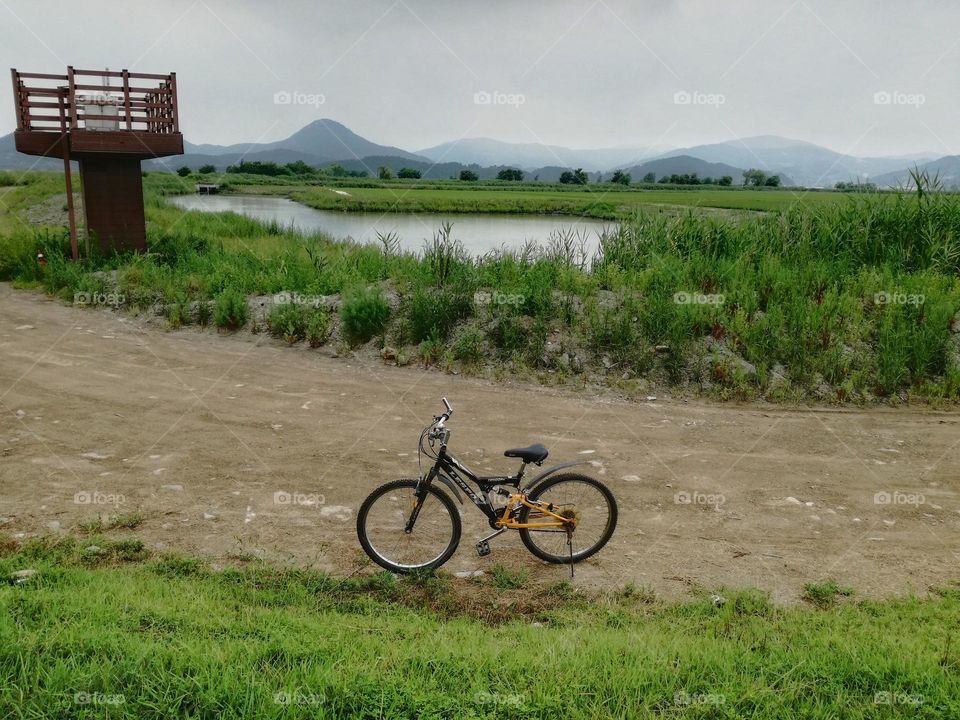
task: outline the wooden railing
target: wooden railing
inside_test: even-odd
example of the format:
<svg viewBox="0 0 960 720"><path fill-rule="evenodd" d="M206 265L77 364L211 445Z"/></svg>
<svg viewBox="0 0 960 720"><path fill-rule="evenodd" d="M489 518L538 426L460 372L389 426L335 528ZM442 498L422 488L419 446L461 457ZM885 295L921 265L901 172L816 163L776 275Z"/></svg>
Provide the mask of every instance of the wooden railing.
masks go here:
<svg viewBox="0 0 960 720"><path fill-rule="evenodd" d="M112 71L80 70L69 67L66 75L35 73L22 73L12 69L17 129L21 131L60 131L81 129L95 131L135 131L164 134L179 132L176 81L176 73L166 75Z"/></svg>

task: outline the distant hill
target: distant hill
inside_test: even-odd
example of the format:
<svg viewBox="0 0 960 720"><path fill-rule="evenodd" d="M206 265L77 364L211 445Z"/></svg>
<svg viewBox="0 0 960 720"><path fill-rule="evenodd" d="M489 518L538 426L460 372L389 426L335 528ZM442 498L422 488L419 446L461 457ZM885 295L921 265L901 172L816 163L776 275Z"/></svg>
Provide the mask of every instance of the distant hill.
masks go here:
<svg viewBox="0 0 960 720"><path fill-rule="evenodd" d="M938 176L944 187L952 189L960 188L960 155L951 155L918 165L914 164L896 171L874 177L870 180L881 188L913 187L913 183L909 173L913 168L925 172L931 177Z"/></svg>
<svg viewBox="0 0 960 720"><path fill-rule="evenodd" d="M796 184L813 187L831 187L837 182L871 178L876 175L901 169L912 162L929 159L915 156L902 157L858 157L842 154L812 143L768 135L763 135L719 143L684 148L669 155L683 154L699 158L709 162L717 162L747 169L756 168L790 177Z"/></svg>
<svg viewBox="0 0 960 720"><path fill-rule="evenodd" d="M269 143L245 143L226 146L185 144L185 149L188 154L215 155L261 153L279 151L287 151L298 154L297 157L312 157L317 162L333 161L344 158L360 158L377 155L394 156L417 160L428 159L392 146L380 145L358 135L340 123L330 119L320 119L309 124L286 139Z"/></svg>
<svg viewBox="0 0 960 720"><path fill-rule="evenodd" d="M0 136L0 169L12 169L25 170L29 169L42 170L63 170L63 160L32 156L19 153L16 149L13 132L4 136Z"/></svg>
<svg viewBox="0 0 960 720"><path fill-rule="evenodd" d="M624 170L630 173L634 182L641 181L644 175L653 171L658 181L664 175L696 173L701 180L708 177L717 179L725 175L732 176L734 184L739 185L743 182L743 169L723 163L710 163L699 158L686 155L678 155L649 161Z"/></svg>
<svg viewBox="0 0 960 720"><path fill-rule="evenodd" d="M484 166L502 165L531 170L545 167L582 168L588 171L601 171L638 162L646 158L651 158L664 151L663 147L650 149L622 147L615 148L579 149L533 143L509 143L487 138L465 138L457 141L448 142L418 151L419 155L438 161L453 161Z"/></svg>
<svg viewBox="0 0 960 720"><path fill-rule="evenodd" d="M470 168L482 179L492 178L504 167L522 168L528 178L554 183L566 169L584 168L593 180L599 171L608 176L615 168L629 171L636 182L648 172L664 175L696 172L701 178L731 175L737 184L741 183L743 169L756 168L781 176L783 184L831 187L837 182L863 180L886 187L908 181L907 169L918 164L940 170L947 185L960 184L956 155L935 160L924 154L893 157L853 157L812 143L769 135L759 136L665 152L665 148L647 149L626 147L579 149L533 143L509 143L487 138L469 138L437 145L415 153L393 146L378 144L359 135L331 118L314 121L283 140L267 143L243 143L230 145L196 144L185 141L186 155L145 162L144 167L153 170L212 165L220 171L243 160L284 163L302 161L316 168L338 163L350 170L366 170L373 175L381 164L395 172L405 166L420 169L426 179L457 177L461 169ZM60 169L61 161L23 155L15 151L13 134L0 137L0 169Z"/></svg>

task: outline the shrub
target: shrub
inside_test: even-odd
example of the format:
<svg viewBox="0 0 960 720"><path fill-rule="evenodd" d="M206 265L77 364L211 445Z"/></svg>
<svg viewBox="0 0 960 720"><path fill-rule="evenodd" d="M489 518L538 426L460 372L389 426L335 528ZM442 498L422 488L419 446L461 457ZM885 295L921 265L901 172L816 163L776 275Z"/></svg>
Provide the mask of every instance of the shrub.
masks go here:
<svg viewBox="0 0 960 720"><path fill-rule="evenodd" d="M304 339L307 333L307 320L305 308L294 303L275 304L269 312L267 320L270 331L274 336L283 338L287 343L291 345Z"/></svg>
<svg viewBox="0 0 960 720"><path fill-rule="evenodd" d="M329 329L329 317L326 311L319 309L309 312L306 324L306 338L310 347L316 348L323 344L327 337Z"/></svg>
<svg viewBox="0 0 960 720"><path fill-rule="evenodd" d="M209 301L205 299L200 299L197 304L197 323L205 327L209 322L211 318L211 306Z"/></svg>
<svg viewBox="0 0 960 720"><path fill-rule="evenodd" d="M245 325L247 318L247 303L246 296L233 289L226 289L214 298L213 316L215 325L219 328L231 330L235 330Z"/></svg>
<svg viewBox="0 0 960 720"><path fill-rule="evenodd" d="M377 288L359 287L345 294L340 311L345 336L351 343L360 344L367 342L376 335L383 332L390 314L390 308L381 291Z"/></svg>
<svg viewBox="0 0 960 720"><path fill-rule="evenodd" d="M38 273L39 268L37 264L34 238L29 233L20 232L14 235L0 237L0 280L10 280L16 277L21 278L29 275L33 280Z"/></svg>
<svg viewBox="0 0 960 720"><path fill-rule="evenodd" d="M168 321L171 327L175 329L190 323L190 309L189 302L184 295L180 292L168 307L167 314Z"/></svg>
<svg viewBox="0 0 960 720"><path fill-rule="evenodd" d="M434 336L441 340L445 340L456 323L471 313L471 300L469 296L453 288L433 289L418 289L403 302L402 313L409 322L407 329L410 335L409 341L417 343Z"/></svg>
<svg viewBox="0 0 960 720"><path fill-rule="evenodd" d="M461 330L456 338L452 349L453 357L467 364L480 364L485 358L486 354L484 348L484 336L480 329L473 325L468 325Z"/></svg>

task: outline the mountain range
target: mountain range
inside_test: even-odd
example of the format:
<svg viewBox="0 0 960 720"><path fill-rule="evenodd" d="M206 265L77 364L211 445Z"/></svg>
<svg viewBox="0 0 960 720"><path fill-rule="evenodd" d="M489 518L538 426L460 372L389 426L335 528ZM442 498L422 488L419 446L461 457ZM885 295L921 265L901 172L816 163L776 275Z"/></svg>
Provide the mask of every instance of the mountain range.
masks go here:
<svg viewBox="0 0 960 720"><path fill-rule="evenodd" d="M509 143L487 138L466 138L411 152L395 146L379 144L359 135L334 120L324 119L312 122L286 139L273 142L224 145L185 143L186 155L144 163L147 169L169 169L182 166L196 168L209 164L220 170L241 160L286 163L301 161L319 168L337 163L349 170L375 172L381 164L395 172L404 166L419 169L425 178L456 178L462 169L471 169L482 179L493 178L502 167L523 168L528 178L554 182L565 169L582 168L593 176L607 176L615 169L625 169L637 181L651 171L657 176L696 173L702 178L730 175L738 185L746 168L758 168L770 174L780 174L782 184L813 187L832 187L836 182L871 181L881 187L896 186L909 182L909 170L917 166L941 177L946 187L960 186L960 156L936 157L930 154L877 157L849 155L804 141L767 135L681 148L654 148L620 147L577 149L533 143ZM16 152L12 134L0 137L0 169L59 169L60 161L31 157Z"/></svg>

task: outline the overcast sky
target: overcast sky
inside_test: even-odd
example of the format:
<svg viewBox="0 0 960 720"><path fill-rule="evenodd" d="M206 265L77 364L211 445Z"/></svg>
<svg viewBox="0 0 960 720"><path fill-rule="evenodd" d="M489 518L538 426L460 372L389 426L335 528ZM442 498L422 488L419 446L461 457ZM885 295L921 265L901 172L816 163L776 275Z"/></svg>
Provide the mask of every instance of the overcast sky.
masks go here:
<svg viewBox="0 0 960 720"><path fill-rule="evenodd" d="M26 71L64 72L66 66L178 73L182 130L191 142L225 143L280 140L316 118L331 117L371 140L415 150L468 135L580 147L689 145L761 134L775 134L811 141L851 154L960 154L960 3L955 0L796 0L662 0L658 1L586 0L273 0L81 0L0 0L0 55L7 66ZM0 135L14 129L11 90L0 90Z"/></svg>

